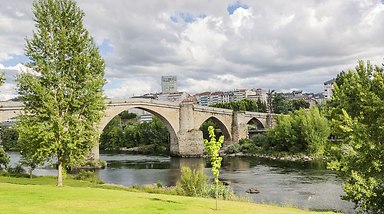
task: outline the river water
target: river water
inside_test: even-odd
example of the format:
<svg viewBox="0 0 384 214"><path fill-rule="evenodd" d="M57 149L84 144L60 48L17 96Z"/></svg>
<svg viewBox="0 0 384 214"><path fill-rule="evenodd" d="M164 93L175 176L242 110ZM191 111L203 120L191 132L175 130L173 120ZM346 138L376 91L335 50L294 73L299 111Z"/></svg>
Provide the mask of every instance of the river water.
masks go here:
<svg viewBox="0 0 384 214"><path fill-rule="evenodd" d="M259 203L286 205L313 210L334 210L349 213L353 211L353 204L339 199L343 192L341 185L341 181L334 172L327 170L325 162L298 162L280 161L251 157L225 157L220 170L220 178L229 183L237 195L247 197L253 201ZM101 154L100 159L107 161L108 165L106 169L99 170L98 174L101 180L105 182L119 184L127 186L151 184L159 182L166 186L171 186L175 184L180 175L180 170L181 166L188 166L196 169L203 164L205 173L208 175L212 174L209 167L209 160L201 158L177 158L169 157L110 153L112 154ZM47 168L39 168L33 172L37 175L56 175L55 170ZM19 159L19 154L15 153L11 153L11 161L14 165ZM250 188L255 188L259 190L260 194L249 194L245 192Z"/></svg>

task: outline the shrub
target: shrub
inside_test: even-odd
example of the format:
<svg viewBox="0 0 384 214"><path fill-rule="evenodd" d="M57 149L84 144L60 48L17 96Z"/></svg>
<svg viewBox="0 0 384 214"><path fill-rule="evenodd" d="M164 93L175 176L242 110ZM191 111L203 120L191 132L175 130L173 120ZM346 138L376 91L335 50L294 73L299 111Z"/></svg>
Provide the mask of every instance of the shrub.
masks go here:
<svg viewBox="0 0 384 214"><path fill-rule="evenodd" d="M73 179L77 180L81 180L88 181L94 183L102 184L103 182L96 176L95 172L91 171L84 170L80 170L78 173L73 176Z"/></svg>
<svg viewBox="0 0 384 214"><path fill-rule="evenodd" d="M19 164L14 167L9 167L8 166L7 171L11 176L18 177L28 177L28 174L27 174L25 169L23 168L21 164Z"/></svg>
<svg viewBox="0 0 384 214"><path fill-rule="evenodd" d="M225 200L230 200L237 199L233 190L230 186L226 186L221 182L220 181L218 187L217 185L218 191L218 198ZM203 196L201 197L208 197L215 198L216 185L214 185L210 184L205 187L204 190L201 195Z"/></svg>
<svg viewBox="0 0 384 214"><path fill-rule="evenodd" d="M4 150L2 146L0 146L0 170L4 168L7 168L7 166L9 163L9 156Z"/></svg>
<svg viewBox="0 0 384 214"><path fill-rule="evenodd" d="M237 153L241 151L241 145L237 143L233 144L232 144L226 148L225 153L230 154L232 154Z"/></svg>
<svg viewBox="0 0 384 214"><path fill-rule="evenodd" d="M176 189L178 193L178 194L182 195L193 196L202 196L202 194L207 185L208 177L204 174L203 170L203 166L201 166L199 170L192 169L188 167L182 167L181 170L181 174L182 172L180 179L176 184Z"/></svg>

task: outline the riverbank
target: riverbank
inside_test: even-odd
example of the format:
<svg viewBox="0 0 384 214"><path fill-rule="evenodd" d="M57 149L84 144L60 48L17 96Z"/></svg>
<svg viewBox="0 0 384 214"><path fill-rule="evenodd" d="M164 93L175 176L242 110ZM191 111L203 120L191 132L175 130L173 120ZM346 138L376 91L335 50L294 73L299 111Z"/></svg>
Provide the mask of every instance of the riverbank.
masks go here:
<svg viewBox="0 0 384 214"><path fill-rule="evenodd" d="M263 158L273 160L292 161L317 161L322 160L326 161L328 159L324 157L311 157L307 155L301 154L292 155L284 154L275 154L255 153L245 153L241 152L233 153L229 154L229 153L222 152L219 154L223 157L252 157Z"/></svg>
<svg viewBox="0 0 384 214"><path fill-rule="evenodd" d="M242 152L230 153L226 152L226 148L222 148L220 151L220 156L223 157L252 157L263 158L272 160L293 161L312 161L327 160L327 158L323 157L312 157L301 153L297 154L275 153L276 154L258 153L248 153ZM157 155L159 155L168 156L169 154L165 152L165 150L158 151L153 149L152 147L148 147L148 145L144 145L146 146L127 148L120 148L119 150L113 151L112 150L103 152L107 152L111 153L115 152L119 152L131 154ZM206 158L210 156L204 155L200 157Z"/></svg>
<svg viewBox="0 0 384 214"><path fill-rule="evenodd" d="M329 214L334 212L314 212L296 209L297 208L284 207L235 201L219 201L218 211L214 210L215 204L215 199L196 198L158 194L153 194L142 192L131 192L118 187L68 179L63 182L65 186L61 188L54 186L55 181L55 177L39 177L31 179L23 178L13 178L0 176L0 190L1 194L0 213L39 213L43 212L48 213L203 213L258 213L275 214L279 213L294 214L316 214L320 213Z"/></svg>

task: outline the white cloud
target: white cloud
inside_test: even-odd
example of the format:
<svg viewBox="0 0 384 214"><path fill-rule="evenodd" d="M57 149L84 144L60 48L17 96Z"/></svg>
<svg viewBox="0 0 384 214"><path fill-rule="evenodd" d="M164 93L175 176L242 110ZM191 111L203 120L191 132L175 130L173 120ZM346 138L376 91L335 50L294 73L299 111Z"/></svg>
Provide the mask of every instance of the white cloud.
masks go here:
<svg viewBox="0 0 384 214"><path fill-rule="evenodd" d="M15 80L16 76L22 72L30 72L28 68L21 64L18 64L14 66L10 66L8 67L1 64L0 65L0 72L4 72L5 74L5 83L0 88L0 101L8 100L13 98L16 97L17 93L16 88L16 84Z"/></svg>
<svg viewBox="0 0 384 214"><path fill-rule="evenodd" d="M235 88L249 88L260 87L268 89L287 90L294 88L317 92L322 90L323 82L336 76L339 71L354 67L358 59L369 60L376 64L382 64L384 55L384 24L384 6L380 0L326 0L322 1L312 0L283 1L271 0L250 1L246 0L240 2L247 7L239 7L232 14L228 14L227 7L236 3L236 0L178 1L155 1L146 0L133 2L121 0L110 1L94 0L83 0L77 2L86 14L84 24L99 46L107 41L112 50L104 53L107 67L106 76L108 83L105 88L106 94L112 97L124 97L143 93L160 91L160 80L162 75L178 75L179 89L192 93L210 90L227 90ZM6 1L0 10L0 62L8 67L15 64L8 64L23 54L24 38L31 35L33 26L30 0ZM7 87L0 88L2 92L11 88ZM171 17L177 17L176 23Z"/></svg>

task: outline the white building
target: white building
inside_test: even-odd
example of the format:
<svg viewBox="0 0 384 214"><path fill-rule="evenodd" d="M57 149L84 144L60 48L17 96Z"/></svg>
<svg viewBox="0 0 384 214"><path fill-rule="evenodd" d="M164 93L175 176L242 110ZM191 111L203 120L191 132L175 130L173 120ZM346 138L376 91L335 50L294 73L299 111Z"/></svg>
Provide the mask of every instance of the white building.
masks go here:
<svg viewBox="0 0 384 214"><path fill-rule="evenodd" d="M250 91L254 93L249 93L248 91L247 95L247 98L252 100L257 101L259 100L264 103L267 103L267 91L260 88L256 88L258 89L251 89Z"/></svg>
<svg viewBox="0 0 384 214"><path fill-rule="evenodd" d="M174 92L172 93L163 93L158 95L158 100L164 101L177 102L181 102L191 96L188 93L184 92Z"/></svg>
<svg viewBox="0 0 384 214"><path fill-rule="evenodd" d="M163 94L172 93L176 93L177 91L177 77L175 76L162 76L162 92Z"/></svg>
<svg viewBox="0 0 384 214"><path fill-rule="evenodd" d="M325 82L324 83L324 99L331 99L331 98L333 94L333 84L335 81L335 79L330 79L332 80L329 80Z"/></svg>

